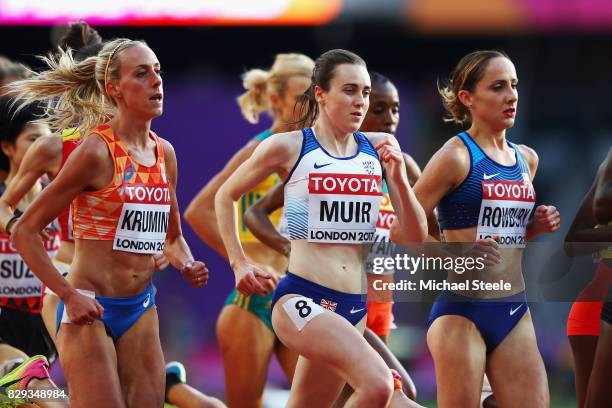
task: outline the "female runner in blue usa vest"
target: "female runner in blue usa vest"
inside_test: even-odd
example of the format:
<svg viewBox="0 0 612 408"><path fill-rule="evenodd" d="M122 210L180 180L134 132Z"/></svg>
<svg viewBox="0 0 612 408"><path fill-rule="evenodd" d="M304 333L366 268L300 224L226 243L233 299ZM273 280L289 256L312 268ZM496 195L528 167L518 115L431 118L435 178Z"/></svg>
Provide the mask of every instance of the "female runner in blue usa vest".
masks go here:
<svg viewBox="0 0 612 408"><path fill-rule="evenodd" d="M537 346L533 325L526 301L521 263L524 243L541 232L554 232L559 229L560 217L555 207L541 205L534 209L536 198L532 183L538 164L538 155L527 146L513 144L506 139L506 130L514 125L518 99L517 86L518 81L514 65L504 53L496 51L476 51L462 58L454 70L449 86L439 89L451 120L458 124L471 123L469 129L452 138L432 157L415 187L415 192L427 215L437 206L439 222L445 241L451 243L475 243L468 256L484 258L487 266L479 278L488 283L503 281L510 283L511 290L499 291L474 290L473 280L467 282L472 290L460 293L443 291L432 308L427 342L434 359L438 389L438 407L478 407L485 370L499 406L549 407L549 395L545 368ZM459 281L460 274L450 271L448 281Z"/></svg>
<svg viewBox="0 0 612 408"><path fill-rule="evenodd" d="M236 279L236 288L244 294L265 293L264 281L271 277L247 260L239 241L233 204L243 194L273 172L278 172L285 181L285 208L291 244L288 274L277 286L273 302L272 320L274 329L283 343L300 354L287 407L322 407L331 405L347 381L355 390L346 407L387 407L393 391L392 377L382 358L375 353L362 336L366 319L365 288L362 284L364 244L371 242L374 236L382 191L382 171L384 166L392 201L400 223L414 228L393 231L405 241L422 242L426 236L426 218L409 184L400 148L395 138L390 134L357 132L369 107L370 80L365 63L359 56L344 50L331 50L321 55L315 63L311 86L302 98L302 124L312 126L302 130L274 135L259 145L251 157L237 169L216 195L216 208L219 226Z"/></svg>

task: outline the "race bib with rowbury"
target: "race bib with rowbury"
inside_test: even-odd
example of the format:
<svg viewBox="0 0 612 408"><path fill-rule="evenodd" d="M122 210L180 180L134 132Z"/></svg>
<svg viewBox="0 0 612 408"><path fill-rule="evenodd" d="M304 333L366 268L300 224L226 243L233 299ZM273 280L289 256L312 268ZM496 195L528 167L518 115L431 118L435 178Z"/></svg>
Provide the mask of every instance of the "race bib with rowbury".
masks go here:
<svg viewBox="0 0 612 408"><path fill-rule="evenodd" d="M42 296L43 289L41 281L38 278L30 269L14 247L7 234L0 234L0 297L15 298L29 298ZM50 238L43 241L47 253L51 259L58 250L60 242L59 234L55 232L50 234Z"/></svg>
<svg viewBox="0 0 612 408"><path fill-rule="evenodd" d="M152 254L162 252L164 248L170 210L170 194L168 186L142 184L125 184L124 201L113 244L114 250L146 254Z"/></svg>
<svg viewBox="0 0 612 408"><path fill-rule="evenodd" d="M368 243L374 241L382 192L381 177L377 175L321 173L310 173L308 182L309 194L308 241L326 243Z"/></svg>
<svg viewBox="0 0 612 408"><path fill-rule="evenodd" d="M525 246L526 227L529 221L531 213L535 204L535 192L527 174L523 172L523 181L505 181L483 180L482 185L483 197L479 215L477 231L477 239L482 239L499 237L499 245L508 248L521 248Z"/></svg>

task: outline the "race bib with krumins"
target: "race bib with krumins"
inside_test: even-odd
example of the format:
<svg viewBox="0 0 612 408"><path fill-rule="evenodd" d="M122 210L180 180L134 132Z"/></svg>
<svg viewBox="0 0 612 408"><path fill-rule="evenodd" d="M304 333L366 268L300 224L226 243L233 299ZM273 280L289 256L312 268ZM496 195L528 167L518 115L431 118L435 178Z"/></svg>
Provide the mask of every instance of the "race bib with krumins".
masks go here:
<svg viewBox="0 0 612 408"><path fill-rule="evenodd" d="M113 246L114 250L146 254L158 253L163 251L167 232L170 209L170 192L167 184L162 186L158 184L137 183L124 185L124 202L117 226Z"/></svg>

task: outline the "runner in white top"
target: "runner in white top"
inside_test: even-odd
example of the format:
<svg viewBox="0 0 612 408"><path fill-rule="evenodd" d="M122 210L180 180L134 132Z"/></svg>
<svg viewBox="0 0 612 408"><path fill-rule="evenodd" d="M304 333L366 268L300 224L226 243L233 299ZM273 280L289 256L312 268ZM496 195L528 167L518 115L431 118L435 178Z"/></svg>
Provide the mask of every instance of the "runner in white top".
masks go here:
<svg viewBox="0 0 612 408"><path fill-rule="evenodd" d="M250 158L238 168L217 193L216 204L218 223L236 279L237 289L245 294L266 292L263 282L271 276L247 261L239 242L233 205L239 197L275 170L288 181L285 199L289 232L292 240L288 276L278 284L272 318L274 329L283 343L300 354L288 406L293 407L315 407L331 405L347 381L356 391L347 403L347 407L387 407L393 388L392 377L384 362L365 341L362 335L366 318L359 319L354 327L348 319L365 311L365 288L362 284L362 266L363 244L371 241L376 222L381 189L382 161L399 224L412 226L405 229L394 228L391 233L405 241L421 242L425 239L427 226L425 216L409 185L400 148L393 135L379 133L364 134L357 132L369 105L370 80L364 61L355 54L342 50L332 50L321 55L316 62L311 86L305 95L302 108L308 107L302 123L313 126L301 132L291 132L275 135L260 144Z"/></svg>

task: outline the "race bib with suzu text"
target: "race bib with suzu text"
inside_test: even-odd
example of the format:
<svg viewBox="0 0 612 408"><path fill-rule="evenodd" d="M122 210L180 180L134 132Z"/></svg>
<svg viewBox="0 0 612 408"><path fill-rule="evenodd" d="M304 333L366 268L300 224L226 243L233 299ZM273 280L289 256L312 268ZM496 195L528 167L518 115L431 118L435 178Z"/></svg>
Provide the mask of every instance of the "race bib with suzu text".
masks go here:
<svg viewBox="0 0 612 408"><path fill-rule="evenodd" d="M17 298L26 298L42 296L42 284L38 277L33 273L14 247L7 234L0 234L0 297ZM52 258L59 248L60 242L60 237L58 232L51 232L49 239L42 240L49 257Z"/></svg>

